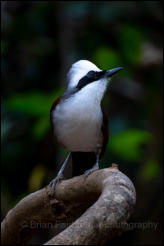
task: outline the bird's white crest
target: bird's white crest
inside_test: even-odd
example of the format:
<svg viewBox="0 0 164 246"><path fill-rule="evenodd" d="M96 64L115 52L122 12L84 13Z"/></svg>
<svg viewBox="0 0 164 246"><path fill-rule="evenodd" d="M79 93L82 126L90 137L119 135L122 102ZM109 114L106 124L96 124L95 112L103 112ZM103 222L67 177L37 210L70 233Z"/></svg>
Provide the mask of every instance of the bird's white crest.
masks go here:
<svg viewBox="0 0 164 246"><path fill-rule="evenodd" d="M82 104L87 101L87 104L92 105L92 102L95 106L95 100L99 105L107 87L107 82L111 79L107 78L103 78L91 83L90 83L74 94L73 99L73 101L76 97L76 101L77 105L82 103ZM102 71L96 65L91 62L87 60L80 60L76 62L75 62L70 69L68 75L68 77L67 91L71 91L71 89L76 87L80 79L84 77L88 72L92 70L95 71ZM70 99L72 100L71 96Z"/></svg>
<svg viewBox="0 0 164 246"><path fill-rule="evenodd" d="M76 87L80 79L86 75L90 70L99 71L101 71L96 65L91 62L87 60L80 60L76 62L71 66L71 67L69 71L67 77L68 75L68 88L72 88Z"/></svg>

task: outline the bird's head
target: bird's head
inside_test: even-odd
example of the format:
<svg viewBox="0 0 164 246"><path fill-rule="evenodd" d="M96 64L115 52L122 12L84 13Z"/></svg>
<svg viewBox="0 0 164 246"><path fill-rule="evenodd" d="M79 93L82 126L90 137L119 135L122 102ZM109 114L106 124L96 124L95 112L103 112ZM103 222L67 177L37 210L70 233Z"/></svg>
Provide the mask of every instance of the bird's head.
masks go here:
<svg viewBox="0 0 164 246"><path fill-rule="evenodd" d="M68 75L68 89L74 89L76 88L80 90L93 82L104 80L109 81L112 76L113 75L122 69L124 69L122 67L118 67L113 69L107 70L100 70L96 65L91 62L87 60L80 60L76 62L75 62L70 69Z"/></svg>

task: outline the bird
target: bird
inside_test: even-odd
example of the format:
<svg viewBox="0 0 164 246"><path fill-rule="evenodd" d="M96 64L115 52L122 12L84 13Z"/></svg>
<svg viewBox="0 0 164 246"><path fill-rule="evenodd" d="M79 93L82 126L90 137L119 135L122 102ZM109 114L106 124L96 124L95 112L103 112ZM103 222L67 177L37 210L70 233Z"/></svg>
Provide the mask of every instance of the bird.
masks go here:
<svg viewBox="0 0 164 246"><path fill-rule="evenodd" d="M70 157L72 158L73 176L77 176L83 174L88 175L99 168L99 161L103 156L108 142L109 134L109 130L108 119L102 109L101 102L110 80L113 75L120 71L124 67L119 67L106 70L101 70L93 63L87 60L80 60L73 63L67 75L67 85L63 94L56 99L52 105L50 111L50 119L53 131L53 134L58 144L66 149L69 153L66 159L62 165L56 177L49 183L54 189L58 182L64 178L63 173Z"/></svg>

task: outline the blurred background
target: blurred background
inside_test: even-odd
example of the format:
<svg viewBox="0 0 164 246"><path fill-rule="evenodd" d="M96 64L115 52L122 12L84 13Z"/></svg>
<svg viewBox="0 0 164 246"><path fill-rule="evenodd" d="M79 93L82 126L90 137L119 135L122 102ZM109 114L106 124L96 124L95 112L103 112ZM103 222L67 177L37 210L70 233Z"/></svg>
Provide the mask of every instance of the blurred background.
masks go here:
<svg viewBox="0 0 164 246"><path fill-rule="evenodd" d="M1 114L1 135L2 159L1 197L2 219L11 208L21 199L28 194L47 185L55 175L57 170L64 160L67 152L58 146L53 139L49 118L49 113L52 103L64 90L66 83L66 75L72 63L82 59L88 59L102 69L108 69L120 66L125 67L112 80L102 102L103 107L109 119L110 138L105 155L100 164L102 168L110 166L114 162L119 165L119 169L131 179L135 186L137 194L137 202L129 223L147 223L146 229L139 227L127 231L117 238L110 241L111 245L126 243L133 244L162 244L162 209L163 205L162 188L162 132L162 93L163 83L162 64L163 60L162 51L162 26L163 22L162 9L162 1L81 1L77 2L71 1L52 2L48 1L1 1L1 55L2 87ZM44 242L49 239L50 232L44 230L31 240L31 244ZM157 227L147 225L152 223L157 225Z"/></svg>

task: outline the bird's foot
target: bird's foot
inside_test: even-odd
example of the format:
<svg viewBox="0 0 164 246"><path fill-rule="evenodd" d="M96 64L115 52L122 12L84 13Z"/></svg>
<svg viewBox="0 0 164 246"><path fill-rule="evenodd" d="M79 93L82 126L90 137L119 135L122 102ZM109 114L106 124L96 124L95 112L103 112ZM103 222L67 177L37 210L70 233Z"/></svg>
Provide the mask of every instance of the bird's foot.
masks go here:
<svg viewBox="0 0 164 246"><path fill-rule="evenodd" d="M59 184L63 179L64 181L64 176L62 175L57 175L57 177L52 180L49 185L51 188L52 186L53 191L58 183Z"/></svg>
<svg viewBox="0 0 164 246"><path fill-rule="evenodd" d="M94 167L85 171L84 174L87 176L91 174L93 172L99 169L98 165L95 165Z"/></svg>
<svg viewBox="0 0 164 246"><path fill-rule="evenodd" d="M67 157L58 173L56 177L57 178L55 178L50 182L49 186L52 187L53 191L54 190L57 184L63 180L64 180L63 172L67 163L68 163L68 160L70 156L71 152L70 152Z"/></svg>

